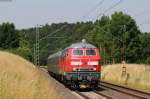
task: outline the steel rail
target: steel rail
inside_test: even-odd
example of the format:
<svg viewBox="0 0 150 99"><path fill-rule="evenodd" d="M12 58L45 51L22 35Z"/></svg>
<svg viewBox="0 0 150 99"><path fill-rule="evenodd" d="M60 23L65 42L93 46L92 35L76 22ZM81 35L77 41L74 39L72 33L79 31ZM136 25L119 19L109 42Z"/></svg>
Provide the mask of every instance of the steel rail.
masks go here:
<svg viewBox="0 0 150 99"><path fill-rule="evenodd" d="M93 92L99 95L108 99L113 99L113 98L109 96L99 92L99 91L94 90Z"/></svg>
<svg viewBox="0 0 150 99"><path fill-rule="evenodd" d="M86 95L78 91L75 91L76 93L85 99L90 99L90 97L86 96Z"/></svg>
<svg viewBox="0 0 150 99"><path fill-rule="evenodd" d="M106 82L101 81L101 84L104 84L102 83L106 84L118 87L132 91L137 92L143 94L150 95L150 93L146 92L144 92L140 90L135 89L123 86L121 86L114 84Z"/></svg>
<svg viewBox="0 0 150 99"><path fill-rule="evenodd" d="M100 86L103 87L117 91L128 95L142 99L147 99L147 95L148 96L150 97L150 93L143 92L135 89L133 89L126 87L113 84L105 82L101 82ZM142 95L141 96L141 94L142 94ZM146 95L146 96L145 97L145 95Z"/></svg>

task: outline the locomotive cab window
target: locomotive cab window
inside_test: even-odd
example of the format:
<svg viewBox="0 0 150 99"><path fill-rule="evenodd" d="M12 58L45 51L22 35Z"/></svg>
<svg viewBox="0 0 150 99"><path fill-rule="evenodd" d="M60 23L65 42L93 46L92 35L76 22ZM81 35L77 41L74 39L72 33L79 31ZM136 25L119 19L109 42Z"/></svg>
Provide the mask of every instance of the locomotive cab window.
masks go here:
<svg viewBox="0 0 150 99"><path fill-rule="evenodd" d="M75 49L77 50L73 50L73 55L74 55L77 56L75 55L79 56L83 55L83 50L81 50Z"/></svg>
<svg viewBox="0 0 150 99"><path fill-rule="evenodd" d="M96 51L93 49L90 49L86 50L86 55L91 55L95 56L96 55Z"/></svg>
<svg viewBox="0 0 150 99"><path fill-rule="evenodd" d="M68 49L65 49L62 53L62 55L63 57L68 56Z"/></svg>

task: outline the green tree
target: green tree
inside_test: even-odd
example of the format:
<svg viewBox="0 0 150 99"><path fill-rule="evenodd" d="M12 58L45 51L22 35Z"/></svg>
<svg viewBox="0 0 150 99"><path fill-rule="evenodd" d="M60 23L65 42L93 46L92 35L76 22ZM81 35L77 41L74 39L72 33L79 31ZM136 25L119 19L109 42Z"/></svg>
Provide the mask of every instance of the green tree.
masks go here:
<svg viewBox="0 0 150 99"><path fill-rule="evenodd" d="M142 47L142 50L141 61L146 63L149 64L150 64L150 33L142 33L140 36L140 40L142 45L141 49Z"/></svg>
<svg viewBox="0 0 150 99"><path fill-rule="evenodd" d="M141 33L138 28L135 21L132 17L128 15L123 13L124 12L114 12L116 13L112 14L111 25L110 27L111 33L114 37L115 42L114 45L115 43L115 48L112 50L118 49L119 47L120 51L120 55L122 56L118 56L124 58L126 57L127 62L133 63L137 62L137 61L141 54L141 44L139 38L139 36ZM114 53L112 54L115 54L115 50Z"/></svg>
<svg viewBox="0 0 150 99"><path fill-rule="evenodd" d="M31 62L32 56L32 55L30 47L29 41L25 33L23 32L24 33L20 32L19 35L19 46L16 51L16 53L25 58L26 59L30 60Z"/></svg>
<svg viewBox="0 0 150 99"><path fill-rule="evenodd" d="M109 29L110 21L109 17L105 16L101 16L103 17L101 19L96 21L94 25L94 28L85 35L85 37L88 41L89 42L93 43L94 44L98 47L99 45L103 46L107 45L105 41L107 37L105 36L108 36Z"/></svg>
<svg viewBox="0 0 150 99"><path fill-rule="evenodd" d="M9 22L5 23L2 23L0 26L0 48L4 49L13 48L17 48L19 45L18 34L15 29L15 27L13 23L7 23Z"/></svg>

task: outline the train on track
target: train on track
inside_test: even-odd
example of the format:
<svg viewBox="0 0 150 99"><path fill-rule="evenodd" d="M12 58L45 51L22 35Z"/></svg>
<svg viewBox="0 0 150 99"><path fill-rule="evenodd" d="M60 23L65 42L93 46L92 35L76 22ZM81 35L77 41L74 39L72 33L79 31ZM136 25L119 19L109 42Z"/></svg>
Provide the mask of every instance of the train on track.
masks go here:
<svg viewBox="0 0 150 99"><path fill-rule="evenodd" d="M83 40L83 41L78 43L74 43L68 47L63 50L53 54L48 57L48 72L53 76L61 81L66 85L70 86L72 88L94 88L98 86L100 80L101 70L101 58L98 49L93 45L88 43Z"/></svg>

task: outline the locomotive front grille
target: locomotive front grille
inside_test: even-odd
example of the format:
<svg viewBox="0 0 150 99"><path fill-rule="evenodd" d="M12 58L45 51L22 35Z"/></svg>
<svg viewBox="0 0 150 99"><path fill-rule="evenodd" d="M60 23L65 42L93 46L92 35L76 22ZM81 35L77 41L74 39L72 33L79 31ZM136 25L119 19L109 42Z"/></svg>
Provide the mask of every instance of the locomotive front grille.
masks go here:
<svg viewBox="0 0 150 99"><path fill-rule="evenodd" d="M96 68L73 68L73 71L96 71Z"/></svg>
<svg viewBox="0 0 150 99"><path fill-rule="evenodd" d="M70 72L65 74L67 75L65 75L67 80L75 80L86 81L90 81L99 80L100 78L100 72L94 72L96 71L92 72Z"/></svg>

